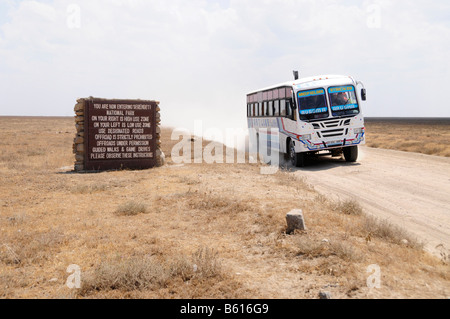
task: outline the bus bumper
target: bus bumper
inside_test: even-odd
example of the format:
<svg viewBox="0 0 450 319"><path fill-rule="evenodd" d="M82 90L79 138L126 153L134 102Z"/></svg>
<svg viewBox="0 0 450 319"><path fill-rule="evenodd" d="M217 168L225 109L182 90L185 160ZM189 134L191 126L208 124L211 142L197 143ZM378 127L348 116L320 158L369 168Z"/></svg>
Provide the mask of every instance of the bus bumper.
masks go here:
<svg viewBox="0 0 450 319"><path fill-rule="evenodd" d="M301 145L298 151L302 152L315 151L319 151L337 148L347 147L357 145L361 145L365 144L365 133L357 135L353 137L349 137L337 140L316 140L312 141L308 140L300 140Z"/></svg>

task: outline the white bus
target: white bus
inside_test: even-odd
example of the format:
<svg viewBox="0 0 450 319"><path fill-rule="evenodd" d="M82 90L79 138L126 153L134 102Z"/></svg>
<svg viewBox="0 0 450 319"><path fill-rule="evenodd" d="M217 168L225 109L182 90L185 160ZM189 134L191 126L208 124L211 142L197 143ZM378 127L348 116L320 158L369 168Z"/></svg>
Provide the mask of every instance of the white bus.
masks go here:
<svg viewBox="0 0 450 319"><path fill-rule="evenodd" d="M344 155L346 162L356 162L358 157L358 145L365 145L365 130L364 119L361 109L361 101L366 101L366 91L363 84L349 76L328 75L299 79L295 71L295 80L252 92L247 95L247 104L248 126L251 134L257 134L253 138L259 146L260 140L269 141L274 130L278 131L279 141L279 152L288 155L293 165L297 167L304 167L306 156L311 155L326 155L339 156ZM360 92L357 91L359 84L362 88Z"/></svg>

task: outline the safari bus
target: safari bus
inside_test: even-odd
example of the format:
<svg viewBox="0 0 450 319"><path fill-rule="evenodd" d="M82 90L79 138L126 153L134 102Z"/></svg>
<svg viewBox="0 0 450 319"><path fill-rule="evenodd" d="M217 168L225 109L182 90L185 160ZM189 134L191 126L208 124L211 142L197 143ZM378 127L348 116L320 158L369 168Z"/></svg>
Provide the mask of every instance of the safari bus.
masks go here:
<svg viewBox="0 0 450 319"><path fill-rule="evenodd" d="M259 146L262 140L269 141L275 130L279 139L277 145L278 151L288 157L294 166L299 167L305 166L307 156L314 155L330 155L334 157L343 156L347 162L356 162L358 158L358 146L365 144L365 127L363 114L361 108L362 101L366 101L366 90L362 82L356 80L350 76L330 75L302 78L298 79L298 73L294 71L294 81L283 83L252 92L247 95L247 110L249 131Z"/></svg>

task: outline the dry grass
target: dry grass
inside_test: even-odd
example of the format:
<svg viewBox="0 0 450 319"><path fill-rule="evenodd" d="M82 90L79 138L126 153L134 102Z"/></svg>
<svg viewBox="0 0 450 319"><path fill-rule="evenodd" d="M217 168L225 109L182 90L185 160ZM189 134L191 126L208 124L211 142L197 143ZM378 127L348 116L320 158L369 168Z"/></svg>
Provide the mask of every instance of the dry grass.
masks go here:
<svg viewBox="0 0 450 319"><path fill-rule="evenodd" d="M179 281L186 283L193 281L206 280L222 276L220 265L216 252L208 248L200 248L189 258L183 255L175 257L173 260L160 260L152 256L146 256L132 257L125 259L115 259L102 262L98 267L86 275L81 288L77 293L83 297L96 293L117 290L123 293L133 291L156 291L177 285Z"/></svg>
<svg viewBox="0 0 450 319"><path fill-rule="evenodd" d="M311 191L315 191L313 185L309 184L304 177L299 177L295 176L291 170L292 169L286 168L282 168L274 175L277 179L277 183L282 186L285 186L293 188Z"/></svg>
<svg viewBox="0 0 450 319"><path fill-rule="evenodd" d="M345 214L346 215L353 215L358 216L363 214L363 210L360 204L355 200L347 200L343 201L339 201L335 203L332 204L333 208L334 211Z"/></svg>
<svg viewBox="0 0 450 319"><path fill-rule="evenodd" d="M0 276L0 298L301 298L316 298L324 286L337 298L445 298L449 296L450 282L448 259L439 260L422 251L401 229L366 216L356 201L334 202L316 193L306 180L284 171L271 175L260 175L260 165L239 164L221 165L172 165L169 148L177 142L170 140L171 130L163 130L163 143L168 162L165 167L141 171L115 171L96 174L74 174L71 147L74 134L73 119L31 118L0 118L3 138L0 142ZM297 208L303 209L308 231L286 235L286 213ZM366 287L367 267L372 264L379 264L383 274L382 289L372 290ZM82 290L72 290L66 287L67 267L73 264L79 265L82 271Z"/></svg>
<svg viewBox="0 0 450 319"><path fill-rule="evenodd" d="M417 249L423 249L424 243L419 240L415 237L402 228L392 224L387 221L378 219L372 216L365 216L363 227L364 231L368 232L367 240L371 240L372 237L377 237L382 239L387 240L399 245L407 245L412 248Z"/></svg>
<svg viewBox="0 0 450 319"><path fill-rule="evenodd" d="M77 186L73 186L71 190L74 194L89 194L97 192L102 192L107 190L109 186L105 185L75 185Z"/></svg>
<svg viewBox="0 0 450 319"><path fill-rule="evenodd" d="M140 202L130 201L119 206L115 212L118 215L128 216L132 216L140 214L144 214L147 213L147 209L146 205Z"/></svg>
<svg viewBox="0 0 450 319"><path fill-rule="evenodd" d="M67 240L62 232L51 229L43 232L25 231L19 231L8 238L10 240L2 242L0 261L8 265L38 264L52 258L54 251L64 244Z"/></svg>
<svg viewBox="0 0 450 319"><path fill-rule="evenodd" d="M450 119L388 119L370 118L366 120L367 136L366 140L369 147L399 150L404 151L421 153L429 155L435 155L439 156L450 157Z"/></svg>

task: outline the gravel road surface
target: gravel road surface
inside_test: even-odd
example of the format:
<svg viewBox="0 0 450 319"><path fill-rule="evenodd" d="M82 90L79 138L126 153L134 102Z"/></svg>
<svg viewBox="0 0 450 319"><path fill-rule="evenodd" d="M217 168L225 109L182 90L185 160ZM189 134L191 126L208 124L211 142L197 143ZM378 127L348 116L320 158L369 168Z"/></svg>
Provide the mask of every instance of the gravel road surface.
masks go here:
<svg viewBox="0 0 450 319"><path fill-rule="evenodd" d="M443 252L449 254L450 244L450 158L431 156L415 153L370 148L362 146L359 150L359 158L357 163L347 163L341 159L326 157L313 160L307 167L295 170L296 175L306 177L307 181L314 186L316 190L325 195L343 200L349 198L356 199L363 207L365 212L387 220L402 227L425 243L425 249L437 255Z"/></svg>

